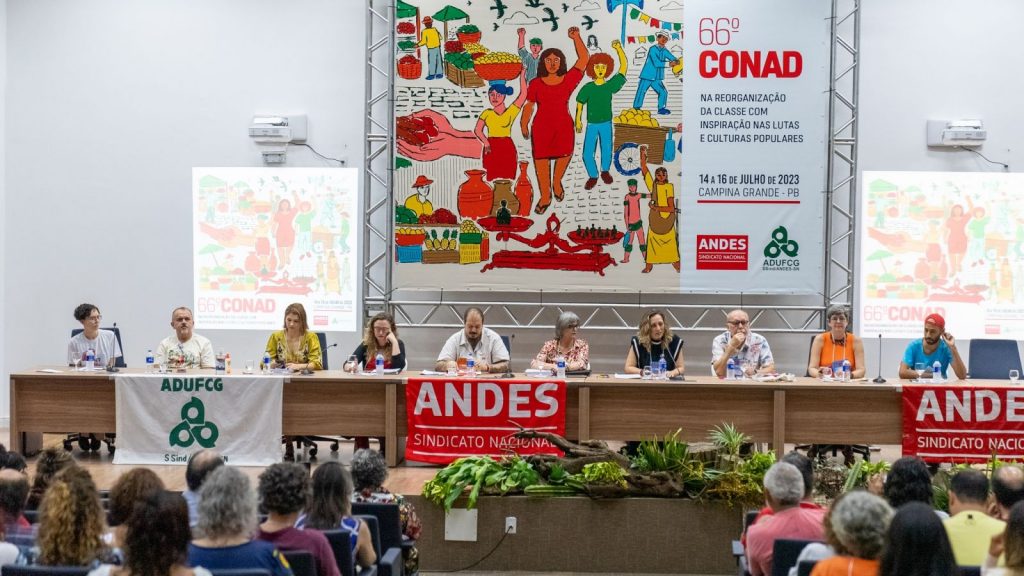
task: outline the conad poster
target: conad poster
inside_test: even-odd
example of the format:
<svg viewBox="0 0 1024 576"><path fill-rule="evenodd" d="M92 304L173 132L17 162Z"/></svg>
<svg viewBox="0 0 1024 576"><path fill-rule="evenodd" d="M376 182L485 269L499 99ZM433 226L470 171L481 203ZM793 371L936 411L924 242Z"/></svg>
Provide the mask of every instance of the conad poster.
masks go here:
<svg viewBox="0 0 1024 576"><path fill-rule="evenodd" d="M584 0L511 2L499 0L424 0L397 3L395 109L396 113L395 230L394 284L400 288L644 291L772 291L774 287L757 283L761 265L724 277L693 268L693 240L686 238L687 219L736 219L733 209L687 209L694 191L681 187L684 161L692 146L681 144L688 128L696 128L700 110L684 110L684 86L688 86L697 55L685 51L698 26L680 0ZM817 98L827 90L827 74L816 66L828 56L826 18L804 27L809 2L761 3L727 3L729 15L751 23L743 32L767 44L744 48L776 51L821 49L821 54L807 54L803 81L777 75L760 79L759 90L773 92L813 90ZM743 213L737 234L748 233L758 252L778 238L759 238L764 224L757 209ZM739 166L766 148L714 145L712 153ZM801 276L814 268L814 238L792 231L801 241ZM801 164L800 175L819 193L824 176ZM757 169L794 175L796 166L772 164ZM800 153L804 148L781 144L778 157ZM799 119L774 107L770 120ZM805 123L800 132L810 135L817 128ZM790 237L775 243L790 250ZM768 36L767 26L784 26ZM786 271L786 285L798 285ZM695 85L712 80L692 77Z"/></svg>

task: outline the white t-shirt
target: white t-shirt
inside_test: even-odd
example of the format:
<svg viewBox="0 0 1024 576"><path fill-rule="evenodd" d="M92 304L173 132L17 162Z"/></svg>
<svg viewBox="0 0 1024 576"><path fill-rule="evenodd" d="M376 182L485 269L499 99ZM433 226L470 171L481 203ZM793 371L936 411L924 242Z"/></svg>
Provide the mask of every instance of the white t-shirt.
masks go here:
<svg viewBox="0 0 1024 576"><path fill-rule="evenodd" d="M8 542L0 542L0 566L10 564L14 564L18 560L20 553L18 547Z"/></svg>
<svg viewBox="0 0 1024 576"><path fill-rule="evenodd" d="M179 357L183 355L185 367L194 368L215 368L215 357L211 341L203 336L193 333L192 337L188 342L180 343L176 335L170 336L161 341L155 353L155 363L160 364L166 364L174 365Z"/></svg>
<svg viewBox="0 0 1024 576"><path fill-rule="evenodd" d="M437 359L439 361L456 361L460 358L466 358L469 353L473 354L475 361L482 361L490 365L509 360L509 354L500 336L494 330L484 327L480 340L475 348L471 347L465 336L465 330L460 330L449 337Z"/></svg>
<svg viewBox="0 0 1024 576"><path fill-rule="evenodd" d="M108 359L124 356L114 332L107 330L99 330L96 339L92 340L87 339L83 331L70 338L68 345L67 364L74 364L76 359L84 362L87 349L93 349L96 355L95 361L97 366L105 366Z"/></svg>

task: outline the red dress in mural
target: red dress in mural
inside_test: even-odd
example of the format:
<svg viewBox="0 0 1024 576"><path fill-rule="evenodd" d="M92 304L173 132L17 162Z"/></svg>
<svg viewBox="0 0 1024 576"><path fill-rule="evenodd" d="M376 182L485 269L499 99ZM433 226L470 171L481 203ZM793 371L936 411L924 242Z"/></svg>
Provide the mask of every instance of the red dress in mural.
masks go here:
<svg viewBox="0 0 1024 576"><path fill-rule="evenodd" d="M537 159L551 159L571 156L574 148L574 126L568 105L570 97L583 78L583 72L573 67L565 74L561 83L553 86L545 84L541 78L536 78L529 83L527 100L536 104L536 114L532 121L531 141L533 157Z"/></svg>

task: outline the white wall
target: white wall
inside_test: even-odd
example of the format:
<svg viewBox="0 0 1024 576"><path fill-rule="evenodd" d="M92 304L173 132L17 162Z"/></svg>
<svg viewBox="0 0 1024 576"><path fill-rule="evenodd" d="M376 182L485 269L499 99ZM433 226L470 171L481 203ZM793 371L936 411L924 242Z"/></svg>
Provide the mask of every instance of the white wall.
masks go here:
<svg viewBox="0 0 1024 576"><path fill-rule="evenodd" d="M5 139L6 125L7 57L7 0L0 0L0 223L6 222L6 157ZM7 307L5 297L6 259L6 239L4 234L0 234L0 304L0 326L6 325L7 317ZM0 376L3 376L3 382L8 382L4 370L6 363L5 331L0 330ZM0 419L5 418L9 413L9 399L7 394L0 393Z"/></svg>
<svg viewBox="0 0 1024 576"><path fill-rule="evenodd" d="M170 310L192 301L191 174L192 166L258 166L263 162L245 132L253 113L305 112L309 120L309 143L328 156L346 155L351 166L361 165L363 127L365 16L363 2L328 0L152 0L144 2L11 0L7 5L6 161L5 267L4 330L4 390L9 372L63 361L70 329L78 326L71 312L82 301L99 305L106 325L116 321L123 331L127 364L139 366L147 350L170 332ZM240 361L261 354L266 333L206 330L196 327ZM288 166L329 166L302 148L290 148ZM353 339L328 336L342 341L346 356Z"/></svg>

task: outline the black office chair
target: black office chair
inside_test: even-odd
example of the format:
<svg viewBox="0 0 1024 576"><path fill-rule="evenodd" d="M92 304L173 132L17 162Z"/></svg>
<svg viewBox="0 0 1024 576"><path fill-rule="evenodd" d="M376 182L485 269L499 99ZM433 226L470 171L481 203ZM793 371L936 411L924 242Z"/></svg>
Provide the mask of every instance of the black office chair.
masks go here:
<svg viewBox="0 0 1024 576"><path fill-rule="evenodd" d="M281 552L290 566L294 576L317 576L318 573L314 557L311 551L300 550L291 550Z"/></svg>
<svg viewBox="0 0 1024 576"><path fill-rule="evenodd" d="M772 569L772 576L788 576L789 569L796 565L798 557L805 547L809 544L817 541L811 540L783 539L775 539L773 546Z"/></svg>
<svg viewBox="0 0 1024 576"><path fill-rule="evenodd" d="M353 515L369 515L377 518L380 532L380 543L385 555L393 548L397 548L401 552L408 548L415 547L416 541L408 538L402 533L401 516L398 504L394 503L362 502L354 502L351 509ZM381 573L385 572L382 566Z"/></svg>
<svg viewBox="0 0 1024 576"><path fill-rule="evenodd" d="M63 443L64 449L70 451L73 449L73 445L77 442L81 450L86 451L96 451L100 449L102 442L106 442L108 447L108 452L112 454L115 450L115 433L105 433L102 440L94 435L96 434L72 433L67 435ZM116 357L114 367L119 368L123 368L127 367L123 356L124 350L119 327L114 326L101 328L101 330L105 330L113 332L116 338L118 345L122 352L122 356ZM76 328L71 330L71 338L84 331L83 328Z"/></svg>
<svg viewBox="0 0 1024 576"><path fill-rule="evenodd" d="M295 443L295 450L302 450L308 447L310 459L315 459L318 453L318 447L317 442L331 442L331 451L336 453L339 449L339 439L337 438L322 436L296 436L294 437L284 437L283 442L287 443L290 441ZM328 359L326 334L322 332L316 332L319 341L322 357L322 370L328 370Z"/></svg>
<svg viewBox="0 0 1024 576"><path fill-rule="evenodd" d="M341 576L377 576L377 571L376 566L356 570L355 559L350 542L350 534L349 530L337 529L322 532L325 536L330 544L336 560Z"/></svg>
<svg viewBox="0 0 1024 576"><path fill-rule="evenodd" d="M210 569L212 576L273 576L269 570L260 568L241 568L239 569ZM6 574L6 567L3 572Z"/></svg>
<svg viewBox="0 0 1024 576"><path fill-rule="evenodd" d="M798 576L809 576L812 572L814 567L818 561L809 561L805 560L800 562L797 567L797 572ZM966 571L962 571L960 576L970 576ZM980 567L977 567L979 571L975 576L980 576Z"/></svg>
<svg viewBox="0 0 1024 576"><path fill-rule="evenodd" d="M870 462L870 446L857 444L851 445L829 444L807 444L794 446L796 450L805 450L809 458L813 460L817 457L823 457L830 451L833 458L841 451L844 452L844 458L847 448L853 454L860 454L865 462ZM809 346L809 356L807 368L805 368L805 377L810 377L809 369L811 361L810 355L810 351L813 347L813 343L817 335L812 335Z"/></svg>
<svg viewBox="0 0 1024 576"><path fill-rule="evenodd" d="M2 571L5 576L86 576L89 572L91 567L30 565L24 566L11 564L3 566Z"/></svg>
<svg viewBox="0 0 1024 576"><path fill-rule="evenodd" d="M973 379L1008 379L1009 370L1016 369L1020 374L1022 367L1017 342L1013 340L993 339L975 339L970 341L969 350L969 361L968 374Z"/></svg>

